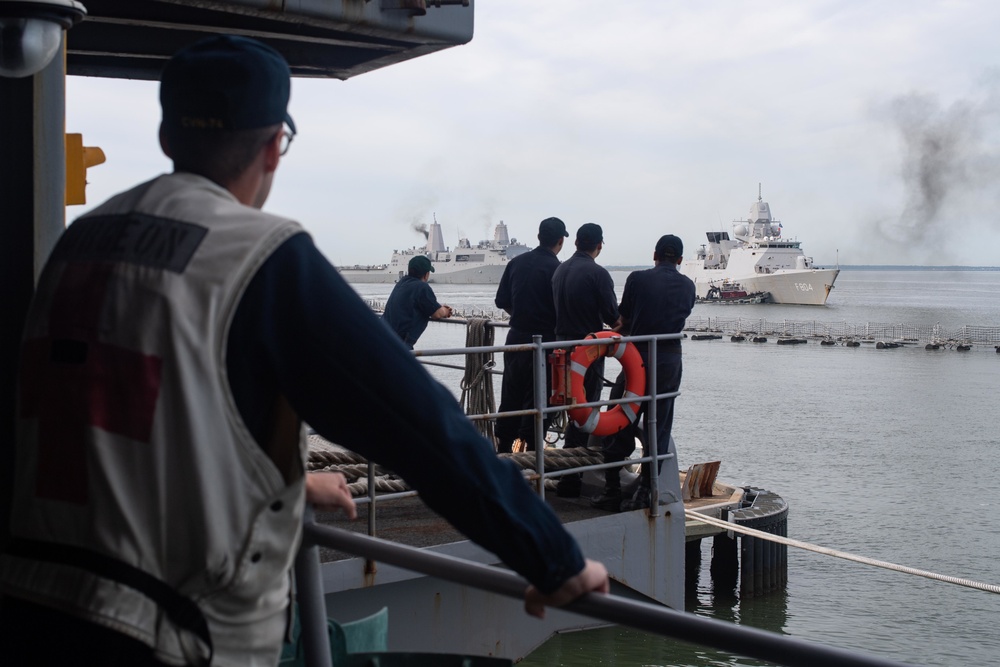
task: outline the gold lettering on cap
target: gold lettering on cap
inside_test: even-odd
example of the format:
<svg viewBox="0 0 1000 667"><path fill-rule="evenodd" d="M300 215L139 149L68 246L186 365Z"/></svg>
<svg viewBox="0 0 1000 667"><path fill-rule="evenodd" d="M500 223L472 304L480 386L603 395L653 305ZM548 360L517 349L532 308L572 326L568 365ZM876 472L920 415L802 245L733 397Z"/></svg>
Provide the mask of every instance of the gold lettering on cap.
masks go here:
<svg viewBox="0 0 1000 667"><path fill-rule="evenodd" d="M203 129L225 129L225 125L222 120L215 118L206 118L183 116L180 120L182 128Z"/></svg>

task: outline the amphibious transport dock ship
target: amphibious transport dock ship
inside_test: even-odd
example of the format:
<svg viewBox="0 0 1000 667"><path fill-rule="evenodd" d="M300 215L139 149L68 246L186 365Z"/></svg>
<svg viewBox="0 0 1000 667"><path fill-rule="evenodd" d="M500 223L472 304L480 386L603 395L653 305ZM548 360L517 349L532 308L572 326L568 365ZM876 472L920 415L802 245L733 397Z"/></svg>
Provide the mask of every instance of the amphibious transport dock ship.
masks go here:
<svg viewBox="0 0 1000 667"><path fill-rule="evenodd" d="M772 218L768 203L763 201L759 193L757 201L752 204L748 219L733 221L733 238L726 232L707 232L708 243L699 248L694 259L683 262L680 271L695 281L698 299L705 299L725 284L737 283L749 293L768 293L770 302L788 304L824 305L839 273L839 269L816 268L812 258L804 255L799 241L783 238L781 222Z"/></svg>
<svg viewBox="0 0 1000 667"><path fill-rule="evenodd" d="M415 255L425 255L431 260L434 270L430 277L430 283L449 284L499 284L507 263L511 259L530 250L528 246L518 243L516 239L509 238L506 224L502 221L496 225L493 240L484 240L473 246L467 238L461 238L457 248L451 250L445 246L440 224L435 220L425 233L427 238L426 245L394 251L389 264L365 266L361 265L340 267L340 273L348 282L361 283L394 283L407 274L408 263Z"/></svg>

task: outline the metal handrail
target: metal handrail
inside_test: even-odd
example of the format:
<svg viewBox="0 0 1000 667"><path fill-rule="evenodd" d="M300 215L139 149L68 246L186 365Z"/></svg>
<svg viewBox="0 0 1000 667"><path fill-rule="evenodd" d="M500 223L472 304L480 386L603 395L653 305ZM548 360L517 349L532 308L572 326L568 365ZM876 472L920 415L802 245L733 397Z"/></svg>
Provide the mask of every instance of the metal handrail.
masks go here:
<svg viewBox="0 0 1000 667"><path fill-rule="evenodd" d="M647 384L650 392L642 396L554 406L548 404L546 388L546 351L579 346L608 345L609 339L586 339L542 342L542 336L536 335L531 343L427 349L413 352L418 357L456 356L511 351L531 351L534 357L535 406L530 409L467 416L474 421L495 418L502 416L535 415L536 442L544 442L544 420L546 416L575 408L634 403L645 403L679 396L680 392L655 393L657 346L651 344L648 359ZM535 476L536 492L544 499L545 492L544 485L546 479L586 472L646 463L650 463L650 517L659 516L659 495L658 466L652 465L653 460L662 461L677 456L672 451L661 455L656 448L656 410L648 410L646 425L646 441L650 454L641 458L603 464L595 464L551 472L544 471L544 452L542 447L536 448ZM358 504L370 504L369 519L369 534L374 536L374 506L379 502L415 496L417 492L409 491L375 496L370 466L368 496L358 500ZM652 334L635 336L621 336L620 341L628 343L656 342L682 338L684 334Z"/></svg>
<svg viewBox="0 0 1000 667"><path fill-rule="evenodd" d="M308 666L330 666L330 649L326 629L318 546L324 546L456 583L522 600L528 583L513 572L314 523L310 510L306 517L303 542L296 564L297 595L302 613L302 642ZM900 663L699 616L648 603L638 602L617 596L591 593L562 608L595 619L784 665L810 667L903 667ZM607 344L606 340L563 341L544 343L537 336L531 345L497 346L427 351L423 355L465 354L516 349L534 351L536 409L517 413L536 415L536 442L542 442L544 415L566 409L568 405L551 408L547 405L545 385L545 350L563 348L577 344L588 345ZM651 462L673 457L674 453L655 455L655 410L648 410L647 441L652 455L619 463L600 464L552 473L545 473L542 448L537 448L536 468L539 494L544 496L544 479L579 471L650 462L652 497L650 515L658 514L657 469ZM648 388L656 387L656 345L650 345ZM681 337L674 334L667 336L622 337L624 341L639 342ZM649 402L659 398L677 396L676 392L660 395L652 391L640 399ZM381 496L379 500L413 495L415 491ZM623 399L615 402L634 402L638 399Z"/></svg>
<svg viewBox="0 0 1000 667"><path fill-rule="evenodd" d="M791 667L906 667L903 663L721 621L609 594L590 593L561 608L595 619ZM311 667L329 665L329 647L325 629L325 613L317 619L314 615L322 606L322 585L319 573L317 545L332 548L444 580L517 599L523 599L528 585L521 577L509 571L328 526L317 525L307 516L304 531L302 550L296 564L296 578L302 616L302 631L306 661Z"/></svg>

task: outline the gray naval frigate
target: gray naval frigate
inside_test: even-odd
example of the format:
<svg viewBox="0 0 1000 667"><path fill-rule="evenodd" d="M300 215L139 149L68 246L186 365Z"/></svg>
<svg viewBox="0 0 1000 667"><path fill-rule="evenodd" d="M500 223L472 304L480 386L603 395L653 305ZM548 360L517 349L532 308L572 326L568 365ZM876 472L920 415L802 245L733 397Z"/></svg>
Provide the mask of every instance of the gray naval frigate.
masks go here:
<svg viewBox="0 0 1000 667"><path fill-rule="evenodd" d="M767 295L766 300L773 303L815 305L824 305L839 273L839 268L821 268L816 266L812 258L805 256L800 246L800 241L783 237L783 223L772 218L769 206L759 192L758 199L751 206L748 219L733 221L733 238L726 232L707 232L708 243L700 246L694 259L683 261L680 271L695 281L697 298L710 300L713 293L727 286L738 285L746 293Z"/></svg>

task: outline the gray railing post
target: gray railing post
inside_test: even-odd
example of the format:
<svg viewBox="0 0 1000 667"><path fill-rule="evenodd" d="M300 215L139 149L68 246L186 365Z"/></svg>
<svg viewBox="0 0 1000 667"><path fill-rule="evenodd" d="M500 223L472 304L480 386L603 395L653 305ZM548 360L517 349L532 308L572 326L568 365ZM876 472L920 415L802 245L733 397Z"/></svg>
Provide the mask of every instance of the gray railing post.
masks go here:
<svg viewBox="0 0 1000 667"><path fill-rule="evenodd" d="M658 339L648 341L647 387L650 400L645 405L646 435L647 451L643 454L651 456L649 467L650 503L649 512L651 517L659 517L659 450L657 438L657 408L658 398L657 369Z"/></svg>
<svg viewBox="0 0 1000 667"><path fill-rule="evenodd" d="M306 663L310 667L327 667L332 665L332 658L326 622L326 613L319 557L319 549L315 542L307 539L308 531L303 535L303 542L296 556L295 567L295 582L301 631L300 636ZM311 506L307 504L304 513L305 526L314 525L314 513Z"/></svg>
<svg viewBox="0 0 1000 667"><path fill-rule="evenodd" d="M376 500L375 463L369 459L367 466L368 490L369 505L368 510L368 518L367 522L368 528L368 533L371 537L376 535Z"/></svg>
<svg viewBox="0 0 1000 667"><path fill-rule="evenodd" d="M542 336L537 334L532 337L534 347L532 351L534 392L534 407L536 411L534 424L535 440L535 455L536 471L538 475L538 496L544 500L545 495L544 484L545 480L544 469L544 421L545 415L544 410L548 402L546 390L546 364L545 359L546 351L542 346Z"/></svg>

